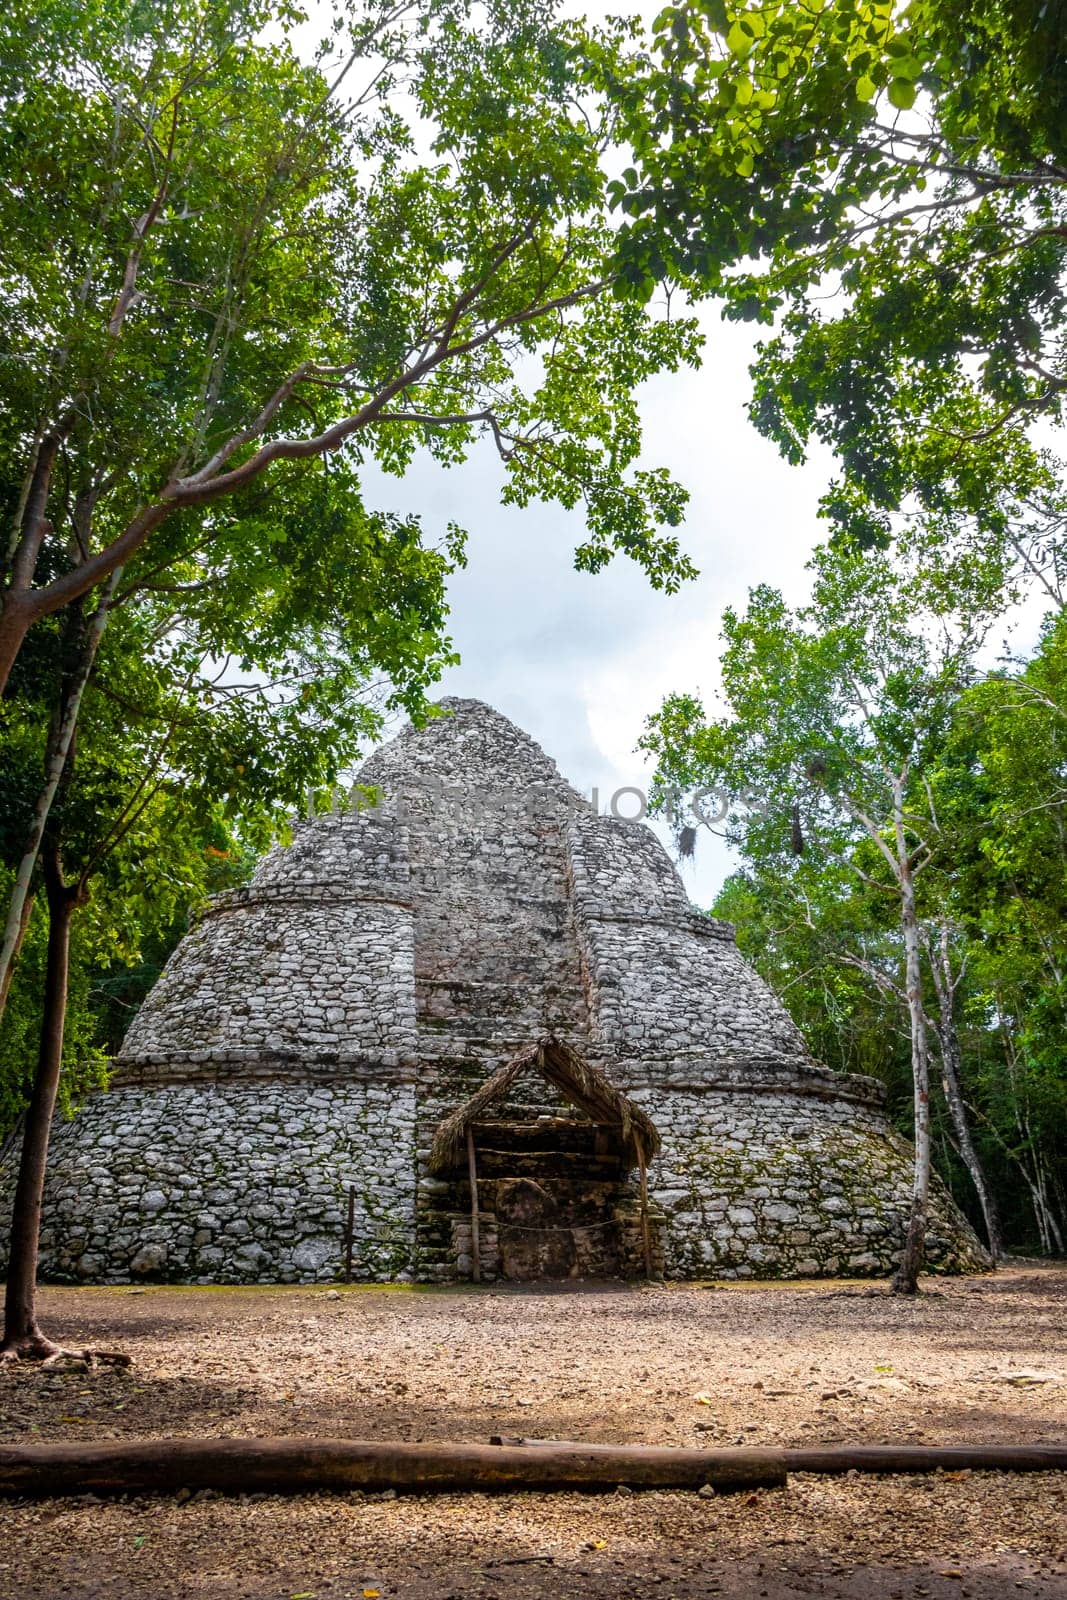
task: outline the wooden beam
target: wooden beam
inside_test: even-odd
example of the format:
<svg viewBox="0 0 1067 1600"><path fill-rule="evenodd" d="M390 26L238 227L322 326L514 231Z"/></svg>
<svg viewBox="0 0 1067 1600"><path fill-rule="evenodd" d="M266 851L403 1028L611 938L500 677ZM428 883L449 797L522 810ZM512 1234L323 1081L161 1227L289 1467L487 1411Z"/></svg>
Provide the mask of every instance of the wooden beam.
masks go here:
<svg viewBox="0 0 1067 1600"><path fill-rule="evenodd" d="M412 1492L608 1489L623 1484L636 1488L698 1488L707 1483L722 1491L784 1485L787 1476L779 1451L740 1448L712 1450L568 1443L518 1447L443 1443L413 1444L321 1439L180 1439L0 1445L0 1495L36 1498L83 1494L162 1493L208 1488L225 1492L305 1493L325 1489L398 1490Z"/></svg>
<svg viewBox="0 0 1067 1600"><path fill-rule="evenodd" d="M469 1178L471 1193L471 1233L472 1281L478 1284L481 1280L479 1208L476 1160L474 1138L472 1124L468 1122L466 1128L466 1138Z"/></svg>
<svg viewBox="0 0 1067 1600"><path fill-rule="evenodd" d="M784 1485L787 1472L901 1474L970 1470L1029 1472L1067 1470L1067 1445L862 1446L857 1445L777 1449L757 1447L696 1449L679 1447L599 1445L565 1441L509 1440L502 1445L385 1443L335 1439L180 1439L0 1445L0 1496L39 1498L82 1494L173 1493L180 1489L301 1494L323 1489L416 1492L608 1489L615 1487L697 1489L708 1483L722 1492Z"/></svg>
<svg viewBox="0 0 1067 1600"><path fill-rule="evenodd" d="M1067 1471L1067 1444L884 1445L854 1444L821 1446L783 1447L775 1451L789 1471L829 1476L854 1471L875 1475L926 1473L938 1471L985 1470L1024 1472ZM498 1434L490 1436L490 1442L511 1447L540 1448L569 1446L570 1441ZM711 1461L721 1452L711 1447L703 1454ZM726 1454L743 1454L743 1451L730 1451ZM752 1447L758 1452L764 1447Z"/></svg>

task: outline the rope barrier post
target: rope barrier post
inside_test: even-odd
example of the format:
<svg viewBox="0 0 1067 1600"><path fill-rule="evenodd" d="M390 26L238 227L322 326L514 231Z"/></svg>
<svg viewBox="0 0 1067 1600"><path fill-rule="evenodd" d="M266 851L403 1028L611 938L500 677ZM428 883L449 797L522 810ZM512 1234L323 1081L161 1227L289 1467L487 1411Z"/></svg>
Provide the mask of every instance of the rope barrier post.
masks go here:
<svg viewBox="0 0 1067 1600"><path fill-rule="evenodd" d="M354 1185L350 1185L348 1192L347 1217L344 1240L345 1248L344 1282L351 1283L352 1279L356 1190Z"/></svg>
<svg viewBox="0 0 1067 1600"><path fill-rule="evenodd" d="M472 1125L468 1122L466 1128L466 1136L469 1177L471 1193L471 1238L472 1260L472 1281L478 1284L481 1280L479 1210L475 1149Z"/></svg>
<svg viewBox="0 0 1067 1600"><path fill-rule="evenodd" d="M651 1280L653 1273L648 1207L648 1194L646 1162L643 1148L640 1148L639 1155L640 1211L645 1272L646 1280Z"/></svg>

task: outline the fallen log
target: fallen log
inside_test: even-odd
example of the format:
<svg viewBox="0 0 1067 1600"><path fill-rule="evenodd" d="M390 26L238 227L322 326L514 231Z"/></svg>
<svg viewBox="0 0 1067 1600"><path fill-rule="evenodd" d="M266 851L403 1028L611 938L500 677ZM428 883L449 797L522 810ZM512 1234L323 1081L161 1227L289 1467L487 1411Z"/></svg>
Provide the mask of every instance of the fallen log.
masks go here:
<svg viewBox="0 0 1067 1600"><path fill-rule="evenodd" d="M610 1489L614 1487L696 1489L708 1484L721 1492L785 1485L787 1472L897 1474L974 1470L1027 1472L1067 1471L1067 1445L854 1445L774 1449L755 1447L695 1449L678 1447L597 1445L577 1442L522 1439L495 1445L436 1443L419 1444L294 1438L290 1439L181 1439L0 1445L0 1496L39 1498L85 1494L162 1493L206 1489L230 1493L266 1492L300 1494L321 1490L387 1490L427 1494L465 1490L488 1492Z"/></svg>
<svg viewBox="0 0 1067 1600"><path fill-rule="evenodd" d="M829 1475L853 1471L879 1475L974 1470L1018 1472L1067 1471L1067 1445L977 1445L856 1445L786 1448L780 1452L789 1471Z"/></svg>
<svg viewBox="0 0 1067 1600"><path fill-rule="evenodd" d="M788 1471L824 1475L842 1474L852 1471L876 1475L923 1473L939 1471L987 1470L1023 1472L1067 1471L1067 1445L1032 1444L1028 1445L869 1445L859 1444L806 1447L783 1447L776 1451ZM511 1447L540 1448L566 1446L566 1441L497 1434L490 1436L490 1443ZM720 1453L711 1447L701 1453L710 1459Z"/></svg>
<svg viewBox="0 0 1067 1600"><path fill-rule="evenodd" d="M317 1490L396 1490L415 1494L456 1491L577 1490L616 1488L698 1488L708 1483L721 1492L785 1485L786 1471L780 1451L749 1448L706 1450L665 1447L596 1445L572 1442L536 1447L441 1443L387 1443L336 1439L168 1439L155 1440L0 1445L0 1495L36 1498L83 1494L172 1493L180 1489L246 1492L305 1493Z"/></svg>

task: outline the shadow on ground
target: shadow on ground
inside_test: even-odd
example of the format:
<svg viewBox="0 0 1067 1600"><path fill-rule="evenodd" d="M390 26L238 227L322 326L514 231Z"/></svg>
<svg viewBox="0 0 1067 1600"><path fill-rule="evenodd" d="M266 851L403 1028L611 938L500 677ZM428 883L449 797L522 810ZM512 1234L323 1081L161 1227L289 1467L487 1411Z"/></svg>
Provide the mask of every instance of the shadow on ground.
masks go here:
<svg viewBox="0 0 1067 1600"><path fill-rule="evenodd" d="M487 1438L492 1434L683 1444L1031 1440L1067 1437L1067 1360L1062 1333L1067 1271L1014 1268L992 1279L939 1281L918 1301L903 1301L861 1285L628 1288L427 1293L353 1289L45 1289L41 1306L48 1329L67 1341L127 1348L135 1365L62 1376L24 1367L0 1371L0 1431L6 1439L325 1434L401 1439ZM366 1592L409 1600L621 1600L825 1596L845 1600L999 1600L1020 1595L1067 1600L1067 1476L967 1474L921 1478L792 1479L787 1490L709 1499L683 1493L405 1497L323 1496L0 1505L0 1593L41 1599L150 1596L163 1600L359 1600Z"/></svg>

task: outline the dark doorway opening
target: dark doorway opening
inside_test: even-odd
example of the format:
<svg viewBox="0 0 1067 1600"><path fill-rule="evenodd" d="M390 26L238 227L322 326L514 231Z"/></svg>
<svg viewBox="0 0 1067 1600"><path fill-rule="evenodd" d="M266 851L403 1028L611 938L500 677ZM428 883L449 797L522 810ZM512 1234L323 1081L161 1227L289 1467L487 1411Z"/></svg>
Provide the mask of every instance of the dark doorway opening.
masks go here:
<svg viewBox="0 0 1067 1600"><path fill-rule="evenodd" d="M466 1210L451 1213L451 1253L459 1271L475 1279L503 1277L518 1281L613 1276L653 1276L663 1270L659 1218L651 1213L647 1184L648 1165L660 1149L659 1135L647 1112L615 1087L599 1066L586 1060L573 1046L550 1035L520 1051L488 1077L468 1100L439 1122L430 1145L428 1171ZM515 1108L514 1086L525 1075L539 1077L573 1107L572 1115L534 1112Z"/></svg>
<svg viewBox="0 0 1067 1600"><path fill-rule="evenodd" d="M632 1199L627 1156L617 1128L573 1118L543 1116L531 1121L486 1121L471 1125L476 1153L479 1209L495 1220L499 1277L513 1281L619 1276L623 1268L620 1253L620 1210L628 1207Z"/></svg>

